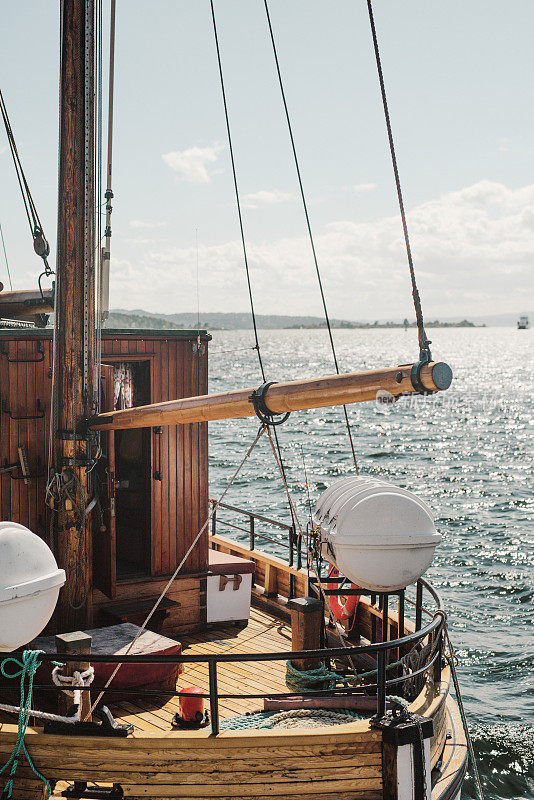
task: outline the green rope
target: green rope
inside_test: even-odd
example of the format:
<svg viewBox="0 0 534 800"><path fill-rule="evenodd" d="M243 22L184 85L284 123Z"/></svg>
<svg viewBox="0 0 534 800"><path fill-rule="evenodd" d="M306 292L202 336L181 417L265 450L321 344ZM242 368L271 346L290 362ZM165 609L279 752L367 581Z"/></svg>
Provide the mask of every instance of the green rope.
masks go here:
<svg viewBox="0 0 534 800"><path fill-rule="evenodd" d="M320 691L331 690L335 688L337 684L347 685L354 682L354 676L345 677L327 669L322 662L317 668L303 671L296 669L289 660L286 663L286 675L285 682L290 691Z"/></svg>
<svg viewBox="0 0 534 800"><path fill-rule="evenodd" d="M386 695L386 699L401 708L405 709L409 707L409 703L406 699L399 696L391 695Z"/></svg>
<svg viewBox="0 0 534 800"><path fill-rule="evenodd" d="M361 718L357 712L344 709L296 709L288 711L271 711L246 714L223 720L220 725L221 730L272 729L282 722L293 720L295 721L294 727L300 727L299 723L305 726L307 720L316 719L318 725L328 725L341 724Z"/></svg>
<svg viewBox="0 0 534 800"><path fill-rule="evenodd" d="M6 771L11 764L8 780L5 785L1 796L2 800L8 800L12 798L13 782L19 762L21 750L22 750L33 773L45 784L46 790L45 800L51 796L51 786L47 779L35 768L25 743L25 735L29 719L32 702L34 676L41 663L39 656L44 651L37 651L25 650L22 655L22 661L10 656L0 663L0 671L3 677L14 679L20 677L20 695L17 738L10 757L0 770L0 775ZM6 672L6 666L10 661L18 667L13 673ZM27 679L27 688L24 684Z"/></svg>
<svg viewBox="0 0 534 800"><path fill-rule="evenodd" d="M277 712L256 712L258 713L245 714L222 720L220 724L220 730L241 730L260 727L259 726Z"/></svg>
<svg viewBox="0 0 534 800"><path fill-rule="evenodd" d="M369 677L378 673L378 669L375 669L365 672L358 674L358 678L361 679ZM393 662L386 665L386 671L399 666L403 666L403 663L400 659L399 661Z"/></svg>
<svg viewBox="0 0 534 800"><path fill-rule="evenodd" d="M356 680L360 681L364 678L377 674L377 669L372 670L353 676L346 677L332 671L327 670L322 662L316 669L302 671L295 668L290 661L286 661L286 686L292 691L320 691L333 690L338 684L349 685ZM388 670L402 665L401 660L387 665L386 669Z"/></svg>

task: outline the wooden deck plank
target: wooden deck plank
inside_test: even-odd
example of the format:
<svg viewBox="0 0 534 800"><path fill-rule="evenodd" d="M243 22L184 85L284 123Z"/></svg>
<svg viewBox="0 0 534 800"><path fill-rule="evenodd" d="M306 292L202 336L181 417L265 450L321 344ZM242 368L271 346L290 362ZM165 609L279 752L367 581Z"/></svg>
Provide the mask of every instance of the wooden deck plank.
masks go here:
<svg viewBox="0 0 534 800"><path fill-rule="evenodd" d="M208 655L213 654L271 652L291 650L291 634L289 625L257 609L252 609L249 624L240 628L226 622L201 633L184 635L181 639L184 654ZM218 668L218 689L221 694L243 694L278 693L288 691L285 682L285 661L273 662L223 663ZM172 717L178 708L178 699L162 695L161 698L145 697L127 698L112 704L113 713L121 720L133 723L138 731L170 730ZM207 694L209 690L208 669L206 664L184 664L184 672L178 677L177 690L193 685L198 686ZM231 717L262 708L263 704L261 699L234 698L220 701L220 718Z"/></svg>
<svg viewBox="0 0 534 800"><path fill-rule="evenodd" d="M227 784L223 786L215 784L194 785L180 786L180 791L186 796L199 798L216 797L221 797L221 789L224 789L225 797L245 797L258 796L262 797L273 796L285 798L296 794L300 794L304 786L310 795L319 795L328 792L359 790L363 792L380 791L382 786L381 778L373 778L336 780L331 778L330 780L323 780L265 784L261 783L235 784ZM140 784L123 785L124 797L177 797L177 787L174 785Z"/></svg>

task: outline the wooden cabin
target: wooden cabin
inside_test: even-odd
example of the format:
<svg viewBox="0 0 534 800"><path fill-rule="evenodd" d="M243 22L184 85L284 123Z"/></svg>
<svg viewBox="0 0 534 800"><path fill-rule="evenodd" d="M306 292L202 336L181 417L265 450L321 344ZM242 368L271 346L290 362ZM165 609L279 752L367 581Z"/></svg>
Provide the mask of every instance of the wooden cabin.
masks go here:
<svg viewBox="0 0 534 800"><path fill-rule="evenodd" d="M93 554L92 623L98 625L127 621L139 624L186 552L208 515L208 474L207 423L112 432L101 435L102 455L96 470L100 501L93 524ZM51 532L51 512L45 501L49 441L52 380L52 330L31 328L0 328L0 519L19 522L44 538L54 550ZM156 330L104 330L102 334L102 409L109 410L208 393L208 334L204 331ZM176 634L201 628L206 622L205 586L208 552L208 530L180 572L154 622L164 632Z"/></svg>

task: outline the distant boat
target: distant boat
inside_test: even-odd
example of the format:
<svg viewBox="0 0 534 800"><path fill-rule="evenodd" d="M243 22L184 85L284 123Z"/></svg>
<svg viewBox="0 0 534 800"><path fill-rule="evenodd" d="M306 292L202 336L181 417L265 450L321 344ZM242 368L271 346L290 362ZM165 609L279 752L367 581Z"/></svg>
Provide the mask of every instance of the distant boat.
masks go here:
<svg viewBox="0 0 534 800"><path fill-rule="evenodd" d="M529 328L529 321L528 316L524 315L521 315L517 323L517 328L520 330L525 330Z"/></svg>

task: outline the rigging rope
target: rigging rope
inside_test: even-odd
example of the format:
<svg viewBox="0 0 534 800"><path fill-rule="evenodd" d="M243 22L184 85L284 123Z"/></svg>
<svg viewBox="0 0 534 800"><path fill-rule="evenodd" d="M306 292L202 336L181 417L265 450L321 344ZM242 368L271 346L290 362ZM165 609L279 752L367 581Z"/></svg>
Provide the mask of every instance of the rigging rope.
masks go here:
<svg viewBox="0 0 534 800"><path fill-rule="evenodd" d="M98 413L100 409L101 379L101 340L102 318L102 272L103 268L102 249L102 214L101 210L102 188L102 161L103 153L102 138L103 116L103 7L102 0L98 0L95 5L96 23L96 79L95 127L96 153L95 163L96 171L96 188L94 200L96 231L94 247L95 281L95 326L94 345L95 351L93 367L93 398L94 410ZM100 432L94 439L100 445Z"/></svg>
<svg viewBox="0 0 534 800"><path fill-rule="evenodd" d="M247 250L245 238L241 206L232 140L224 79L223 73L218 34L214 6L214 0L210 0L211 11L218 66L226 129L229 148L233 180L240 233L248 290L256 349L263 381L265 381L266 377L260 350L255 311L251 284Z"/></svg>
<svg viewBox="0 0 534 800"><path fill-rule="evenodd" d="M319 590L323 599L324 608L328 610L329 617L333 625L333 629L343 648L347 648L347 645L337 626L337 622L331 609L320 576L320 569L317 569L313 561L313 557L308 542L304 536L302 529L291 495L289 488L273 443L270 427L267 427L267 433L272 452L276 463L280 473L290 508L294 517L295 522L299 529L301 540L304 541L307 553L308 564L311 564L312 568L315 573ZM356 677L357 673L355 665L350 655L347 656Z"/></svg>
<svg viewBox="0 0 534 800"><path fill-rule="evenodd" d="M447 659L450 667L458 705L467 742L469 755L473 771L477 800L484 800L483 790L477 764L473 745L468 725L457 675L455 662L456 658L453 646L448 631L447 625L445 628L445 637L447 641L449 652Z"/></svg>
<svg viewBox="0 0 534 800"><path fill-rule="evenodd" d="M261 437L265 432L265 426L261 426L254 440L247 450L243 458L233 474L219 498L213 505L204 523L169 580L138 631L136 635L125 651L124 655L128 655L141 635L142 635L152 617L161 603L172 584L196 546L200 538L206 529L230 488ZM110 685L118 672L122 666L122 662L119 662L106 682L104 689L99 693L90 710L86 718L93 712L103 696L105 691Z"/></svg>
<svg viewBox="0 0 534 800"><path fill-rule="evenodd" d="M409 237L405 210L394 143L390 116L386 93L380 54L371 0L367 0L367 5L372 35L374 51L377 68L391 157L402 224L411 281L413 299L418 330L418 336L421 361L431 361L430 346L431 342L428 338L425 330L419 290L417 285Z"/></svg>
<svg viewBox="0 0 534 800"><path fill-rule="evenodd" d="M0 89L0 109L14 165L29 226L33 241L34 251L44 262L44 271L39 278L39 286L42 295L40 280L43 274L48 275L54 274L47 261L50 251L50 247L45 235L21 162L2 92Z"/></svg>
<svg viewBox="0 0 534 800"><path fill-rule="evenodd" d="M13 288L11 276L8 259L5 244L4 237L2 227L0 222L0 233L6 266L10 287L11 291Z"/></svg>
<svg viewBox="0 0 534 800"><path fill-rule="evenodd" d="M264 4L280 90L288 129L298 182L306 223L318 284L334 362L336 373L340 374L336 351L322 281L311 225L301 174L292 125L287 103L280 67L277 50L267 0L264 0ZM346 405L343 405L343 411L356 473L359 473L354 444Z"/></svg>
<svg viewBox="0 0 534 800"><path fill-rule="evenodd" d="M116 22L116 0L111 0L110 17L109 62L108 93L107 149L105 206L106 214L106 220L104 233L105 243L100 255L101 261L101 269L100 284L101 300L100 317L102 321L109 317L109 289L111 238L112 234L111 219L113 207L111 202L114 197L114 193L112 189L112 161L113 139L114 91L115 34Z"/></svg>
<svg viewBox="0 0 534 800"><path fill-rule="evenodd" d="M233 180L243 254L252 319L255 343L254 348L257 353L263 383L267 382L262 358L258 334L247 252L241 206L230 124L220 49L214 5L214 0L210 0L211 12L219 75L225 120L231 163ZM285 468L282 457L281 450L276 430L274 430L275 440L282 471L285 479ZM290 507L290 513L294 524L293 511Z"/></svg>

